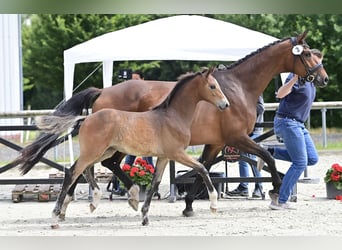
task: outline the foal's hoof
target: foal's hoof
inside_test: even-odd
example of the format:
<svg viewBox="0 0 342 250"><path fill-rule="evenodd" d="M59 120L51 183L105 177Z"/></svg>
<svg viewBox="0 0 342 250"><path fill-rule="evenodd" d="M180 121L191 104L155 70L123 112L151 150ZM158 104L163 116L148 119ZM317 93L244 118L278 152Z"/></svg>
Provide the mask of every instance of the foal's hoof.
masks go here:
<svg viewBox="0 0 342 250"><path fill-rule="evenodd" d="M190 210L185 209L184 211L183 209L183 215L186 217L190 217L194 216L194 213L192 209Z"/></svg>
<svg viewBox="0 0 342 250"><path fill-rule="evenodd" d="M59 225L57 224L53 224L52 226L51 224L51 229L59 229Z"/></svg>
<svg viewBox="0 0 342 250"><path fill-rule="evenodd" d="M211 207L210 208L210 209L212 213L216 213L217 212L217 208Z"/></svg>
<svg viewBox="0 0 342 250"><path fill-rule="evenodd" d="M149 222L148 218L144 218L142 222L142 225L145 226L149 224Z"/></svg>
<svg viewBox="0 0 342 250"><path fill-rule="evenodd" d="M58 217L60 221L65 221L65 219L66 215L64 214L60 214Z"/></svg>
<svg viewBox="0 0 342 250"><path fill-rule="evenodd" d="M138 185L134 184L128 191L128 202L131 207L136 211L138 211L139 201L139 191L140 189Z"/></svg>
<svg viewBox="0 0 342 250"><path fill-rule="evenodd" d="M129 205L136 211L138 211L139 203L139 201L134 199L130 199L129 197L128 201Z"/></svg>
<svg viewBox="0 0 342 250"><path fill-rule="evenodd" d="M95 207L92 203L89 205L91 213L96 209L96 205Z"/></svg>

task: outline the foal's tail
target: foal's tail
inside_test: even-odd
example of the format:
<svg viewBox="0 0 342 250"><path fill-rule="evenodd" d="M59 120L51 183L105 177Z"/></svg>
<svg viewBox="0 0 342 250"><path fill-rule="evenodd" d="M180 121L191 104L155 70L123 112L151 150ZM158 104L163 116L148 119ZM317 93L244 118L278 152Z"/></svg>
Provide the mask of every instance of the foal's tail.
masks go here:
<svg viewBox="0 0 342 250"><path fill-rule="evenodd" d="M33 167L44 155L48 150L54 146L58 145L58 144L65 139L59 137L64 131L58 133L56 132L41 133L37 139L31 144L22 149L19 156L11 163L10 163L12 167L20 165L20 170L23 175L29 172ZM58 106L53 113L54 116L76 116L82 113L83 109L87 109L91 107L93 103L100 94L102 90L94 87L90 87L73 95L72 98ZM75 125L72 133L76 132L78 128Z"/></svg>
<svg viewBox="0 0 342 250"><path fill-rule="evenodd" d="M86 119L85 118L85 116L75 116L71 115L65 116L48 115L44 116L41 116L36 118L36 125L39 129L40 130L51 134L55 134L59 135L66 131L67 130L72 127L78 127L78 121Z"/></svg>

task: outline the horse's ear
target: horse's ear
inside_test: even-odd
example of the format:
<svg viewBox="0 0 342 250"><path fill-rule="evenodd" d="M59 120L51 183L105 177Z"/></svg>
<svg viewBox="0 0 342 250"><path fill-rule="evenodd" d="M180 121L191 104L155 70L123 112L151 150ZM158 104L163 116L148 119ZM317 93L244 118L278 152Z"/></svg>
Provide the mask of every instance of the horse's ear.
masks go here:
<svg viewBox="0 0 342 250"><path fill-rule="evenodd" d="M302 34L298 35L297 39L297 43L299 44L303 44L305 40L306 36L307 37L308 32L306 29Z"/></svg>
<svg viewBox="0 0 342 250"><path fill-rule="evenodd" d="M212 66L208 68L206 68L202 71L202 75L204 72L205 74L204 73L205 78L208 78L211 73L216 69L214 68L216 67Z"/></svg>
<svg viewBox="0 0 342 250"><path fill-rule="evenodd" d="M207 77L214 72L215 68L214 66L210 66L207 72L206 77Z"/></svg>

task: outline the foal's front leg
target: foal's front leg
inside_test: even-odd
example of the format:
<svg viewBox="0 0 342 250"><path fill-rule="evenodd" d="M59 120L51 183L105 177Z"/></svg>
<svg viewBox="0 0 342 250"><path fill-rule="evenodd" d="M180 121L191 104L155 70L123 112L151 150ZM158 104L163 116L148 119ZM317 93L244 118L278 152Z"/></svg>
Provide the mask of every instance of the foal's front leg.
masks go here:
<svg viewBox="0 0 342 250"><path fill-rule="evenodd" d="M100 201L102 194L102 192L96 182L92 173L91 172L91 168L87 168L84 172L83 175L88 183L89 183L93 191L93 197L92 201L89 206L90 206L90 211L93 212L97 207ZM63 203L61 207L61 210L59 215L59 219L60 221L64 221L66 216L66 211L69 204L72 201L77 184L82 176L79 176L76 181L72 184L67 193Z"/></svg>
<svg viewBox="0 0 342 250"><path fill-rule="evenodd" d="M61 207L61 210L59 215L59 219L60 221L64 221L66 216L66 211L69 204L72 200L74 195L74 192L78 183L80 179L80 176L71 186L68 191Z"/></svg>
<svg viewBox="0 0 342 250"><path fill-rule="evenodd" d="M194 202L195 196L196 194L203 182L203 179L201 175L197 174L195 180L185 198L186 207L183 211L183 215L187 217L190 217L194 215L192 204ZM208 171L209 171L213 161L216 157L220 151L222 149L223 145L205 145L205 146L201 155L198 161L202 163Z"/></svg>
<svg viewBox="0 0 342 250"><path fill-rule="evenodd" d="M198 162L198 165L195 165L194 169L198 169L197 170L202 177L206 185L208 192L210 203L210 209L212 212L216 212L217 211L218 195L216 190L210 178L209 173L206 168L202 164Z"/></svg>
<svg viewBox="0 0 342 250"><path fill-rule="evenodd" d="M62 211L62 206L65 200L68 191L80 175L81 174L75 174L74 171L75 167L78 162L79 161L76 161L65 175L61 191L58 196L55 206L52 213L52 220L51 229L55 229L59 228L58 222L58 218Z"/></svg>
<svg viewBox="0 0 342 250"><path fill-rule="evenodd" d="M213 213L217 211L217 201L218 195L216 190L210 178L208 170L204 167L204 165L197 161L198 160L193 159L184 152L183 156L180 159L174 159L182 164L183 164L196 170L201 176L207 188L208 193L210 202L210 209Z"/></svg>
<svg viewBox="0 0 342 250"><path fill-rule="evenodd" d="M65 207L63 207L67 193L72 184L72 176L71 178L73 168L74 168L75 163L70 169L71 170L65 173L65 174L63 183L62 188L57 198L55 206L52 212L52 222L51 227L52 229L56 229L59 228L58 219L58 218L61 214L63 210L64 213L64 217L63 215L62 218L65 217L65 212L67 204L71 201L69 200L67 203Z"/></svg>
<svg viewBox="0 0 342 250"><path fill-rule="evenodd" d="M166 166L168 162L168 158L164 158L158 157L155 169L155 172L152 180L151 189L148 190L144 203L141 210L143 219L142 224L143 225L147 225L149 224L148 215L149 208L152 200L153 194L158 191L158 188L160 183Z"/></svg>

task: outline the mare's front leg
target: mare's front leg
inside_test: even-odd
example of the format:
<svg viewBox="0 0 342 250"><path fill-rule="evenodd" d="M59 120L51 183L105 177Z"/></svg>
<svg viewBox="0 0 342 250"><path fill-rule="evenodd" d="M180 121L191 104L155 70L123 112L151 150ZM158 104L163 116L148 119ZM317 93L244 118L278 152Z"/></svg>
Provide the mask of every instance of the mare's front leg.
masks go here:
<svg viewBox="0 0 342 250"><path fill-rule="evenodd" d="M271 154L265 149L263 148L259 145L253 140L250 137L246 136L246 137L237 142L235 146L241 150L241 151L255 155L259 157L266 163L269 168L270 174L271 174L273 190L270 190L271 193L279 193L279 191L281 184L281 179L279 174L276 168L275 161Z"/></svg>
<svg viewBox="0 0 342 250"><path fill-rule="evenodd" d="M112 171L114 175L116 175L119 180L123 182L124 185L128 191L128 202L131 207L136 211L138 210L139 202L139 186L133 183L133 182L122 170L120 166L121 161L122 161L126 154L116 151L113 155L113 156L101 162L102 165L106 167Z"/></svg>
<svg viewBox="0 0 342 250"><path fill-rule="evenodd" d="M158 188L161 182L164 171L166 166L168 162L168 158L164 158L158 157L155 169L155 172L152 181L151 187L148 191L142 208L141 210L142 214L143 222L142 220L142 225L149 225L148 214L149 209L154 193L158 191Z"/></svg>
<svg viewBox="0 0 342 250"><path fill-rule="evenodd" d="M195 198L195 196L198 190L202 185L203 179L201 175L197 173L195 180L185 198L186 207L183 211L183 215L187 217L190 217L194 215L192 204ZM223 145L205 145L202 154L199 159L199 163L200 161L205 167L208 171L209 171L212 164L218 154L223 147Z"/></svg>
<svg viewBox="0 0 342 250"><path fill-rule="evenodd" d="M275 161L273 157L268 151L261 147L257 153L254 154L260 157L267 165L271 174L271 175L273 190L269 190L269 195L273 203L278 203L279 192L282 181L278 172L276 168Z"/></svg>

